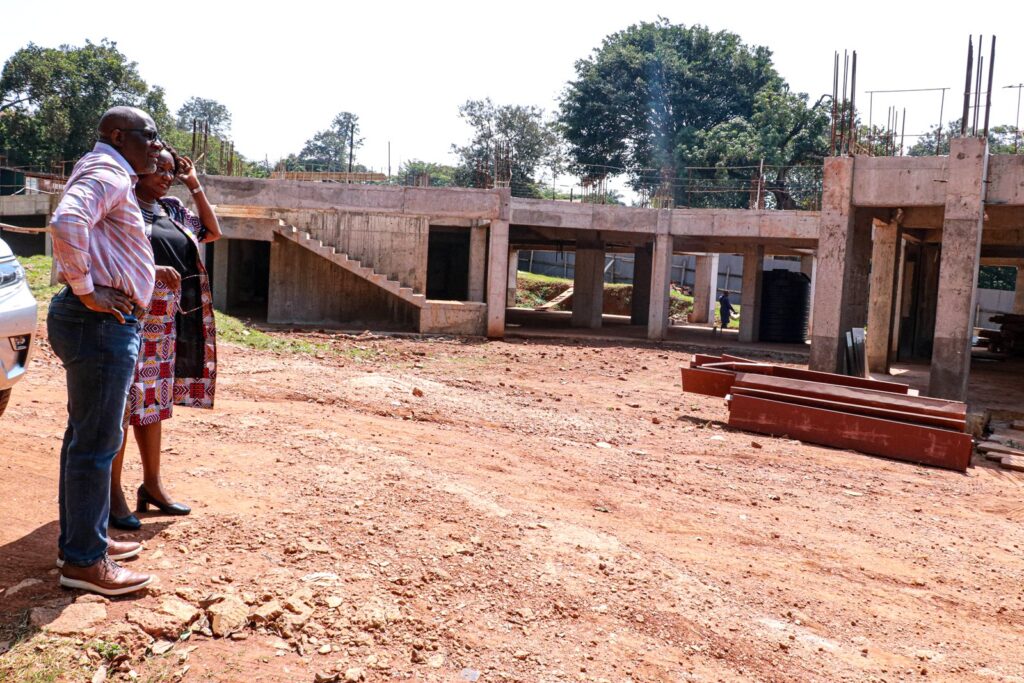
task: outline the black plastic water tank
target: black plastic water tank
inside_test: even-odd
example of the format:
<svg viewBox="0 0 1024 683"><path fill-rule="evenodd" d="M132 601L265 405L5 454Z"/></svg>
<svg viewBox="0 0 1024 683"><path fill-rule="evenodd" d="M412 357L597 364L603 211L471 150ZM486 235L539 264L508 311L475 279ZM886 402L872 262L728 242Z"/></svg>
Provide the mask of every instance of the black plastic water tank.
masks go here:
<svg viewBox="0 0 1024 683"><path fill-rule="evenodd" d="M777 269L763 272L761 312L759 335L760 341L783 343L802 343L806 341L810 308L810 279L804 273Z"/></svg>

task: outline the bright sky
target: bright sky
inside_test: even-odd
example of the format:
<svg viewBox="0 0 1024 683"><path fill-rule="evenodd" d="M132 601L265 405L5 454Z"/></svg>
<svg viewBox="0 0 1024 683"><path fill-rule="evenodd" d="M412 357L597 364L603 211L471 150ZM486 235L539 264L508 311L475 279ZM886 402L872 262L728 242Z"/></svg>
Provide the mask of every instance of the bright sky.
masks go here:
<svg viewBox="0 0 1024 683"><path fill-rule="evenodd" d="M957 10L955 4L863 1L854 3L788 2L696 2L642 0L602 3L522 0L514 4L467 1L314 2L293 0L273 4L211 1L162 4L157 12L140 5L54 0L41 3L0 0L0 55L4 60L29 42L52 47L110 38L128 56L148 83L164 86L172 113L191 95L217 99L233 114L232 136L239 152L251 158L275 159L300 149L306 139L327 126L337 111L357 113L365 142L357 160L378 170L387 168L389 140L393 170L405 159L451 162L450 145L467 141L469 134L456 109L468 99L490 97L498 104L533 104L552 112L563 87L574 75L574 61L588 56L604 37L637 22L664 16L672 22L737 32L747 44L767 45L773 52L776 68L795 90L810 93L812 100L831 90L834 51L858 50L857 105L866 121L869 90L947 87L944 120L957 118L962 107L968 33L984 34L986 64L991 34L998 34L991 124L1015 123L1018 91L1002 86L1024 82L1024 42L1012 34L1024 15L1019 2L994 0ZM872 120L883 123L888 106L907 107L907 133L920 133L939 120L940 93L875 95Z"/></svg>

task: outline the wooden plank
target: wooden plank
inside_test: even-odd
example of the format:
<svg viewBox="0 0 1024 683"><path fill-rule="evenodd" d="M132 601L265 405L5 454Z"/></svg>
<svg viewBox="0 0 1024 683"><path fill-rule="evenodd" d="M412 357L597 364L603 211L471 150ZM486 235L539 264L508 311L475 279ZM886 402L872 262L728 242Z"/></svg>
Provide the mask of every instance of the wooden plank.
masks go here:
<svg viewBox="0 0 1024 683"><path fill-rule="evenodd" d="M1024 457L1016 456L1004 456L1001 460L1001 467L1012 470L1024 472Z"/></svg>
<svg viewBox="0 0 1024 683"><path fill-rule="evenodd" d="M735 382L735 386L802 396L909 413L932 416L959 421L963 430L966 414L966 405L960 402L928 397L901 395L861 388L838 386L803 380L761 375L754 373L739 373Z"/></svg>
<svg viewBox="0 0 1024 683"><path fill-rule="evenodd" d="M977 447L978 451L982 453L998 453L1008 455L1024 456L1024 450L1015 448L998 442L990 441L985 441L978 444Z"/></svg>
<svg viewBox="0 0 1024 683"><path fill-rule="evenodd" d="M826 408L830 410L877 417L912 424L918 424L955 431L964 432L965 420L902 411L898 410L805 396L751 388L740 386L734 383L731 391L732 395L744 395L764 398L797 405Z"/></svg>
<svg viewBox="0 0 1024 683"><path fill-rule="evenodd" d="M785 436L823 445L855 450L859 452L960 471L965 471L970 462L973 441L969 435L952 431L811 407L800 406L749 396L733 395L730 402L729 427L776 436Z"/></svg>

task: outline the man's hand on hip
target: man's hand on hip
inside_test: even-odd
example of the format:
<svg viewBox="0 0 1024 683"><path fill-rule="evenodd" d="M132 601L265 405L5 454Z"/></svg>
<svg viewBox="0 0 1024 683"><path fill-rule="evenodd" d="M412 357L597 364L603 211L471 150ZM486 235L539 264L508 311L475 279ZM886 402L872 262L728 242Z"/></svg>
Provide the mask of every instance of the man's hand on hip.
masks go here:
<svg viewBox="0 0 1024 683"><path fill-rule="evenodd" d="M89 309L98 312L113 314L120 323L125 324L124 315L133 313L134 305L128 296L119 290L108 287L97 285L92 293L79 296L80 301Z"/></svg>

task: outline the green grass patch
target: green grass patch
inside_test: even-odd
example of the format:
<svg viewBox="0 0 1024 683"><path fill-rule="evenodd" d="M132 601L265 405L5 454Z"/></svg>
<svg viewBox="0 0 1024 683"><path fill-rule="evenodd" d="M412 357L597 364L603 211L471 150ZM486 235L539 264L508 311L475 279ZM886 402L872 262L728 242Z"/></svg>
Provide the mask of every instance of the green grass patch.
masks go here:
<svg viewBox="0 0 1024 683"><path fill-rule="evenodd" d="M45 306L49 301L63 286L59 284L50 285L51 273L51 258L42 254L28 257L19 257L19 261L25 270L29 287L35 297L40 304L43 311L45 311Z"/></svg>
<svg viewBox="0 0 1024 683"><path fill-rule="evenodd" d="M328 343L290 337L283 334L269 334L253 327L240 319L219 311L215 311L218 341L234 343L248 348L286 353L295 353L318 354L333 353L335 349Z"/></svg>

